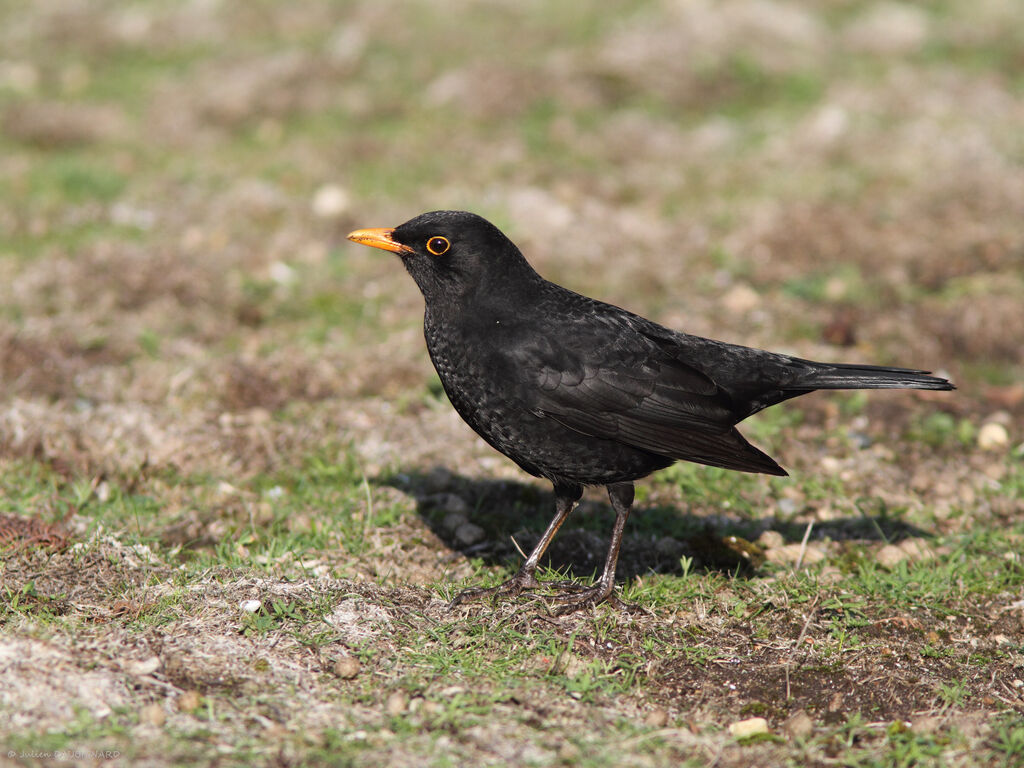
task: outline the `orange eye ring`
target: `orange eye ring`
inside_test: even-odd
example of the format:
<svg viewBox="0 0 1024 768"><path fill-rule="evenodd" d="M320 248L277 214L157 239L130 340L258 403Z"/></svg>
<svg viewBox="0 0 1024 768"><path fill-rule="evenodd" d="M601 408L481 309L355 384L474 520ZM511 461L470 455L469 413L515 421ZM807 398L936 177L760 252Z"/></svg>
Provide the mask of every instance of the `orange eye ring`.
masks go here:
<svg viewBox="0 0 1024 768"><path fill-rule="evenodd" d="M426 245L427 250L432 254L436 256L444 255L450 248L450 243L447 238L440 236L435 236L428 239Z"/></svg>

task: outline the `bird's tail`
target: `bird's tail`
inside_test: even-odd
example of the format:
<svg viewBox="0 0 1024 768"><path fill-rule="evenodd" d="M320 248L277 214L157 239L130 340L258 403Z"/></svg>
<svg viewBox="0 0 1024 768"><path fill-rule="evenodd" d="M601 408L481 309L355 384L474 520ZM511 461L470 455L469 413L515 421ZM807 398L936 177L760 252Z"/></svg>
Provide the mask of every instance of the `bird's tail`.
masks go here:
<svg viewBox="0 0 1024 768"><path fill-rule="evenodd" d="M790 387L793 391L809 391L821 389L891 389L952 390L956 388L948 379L930 375L929 371L891 367L866 365L811 363L811 367L803 372Z"/></svg>

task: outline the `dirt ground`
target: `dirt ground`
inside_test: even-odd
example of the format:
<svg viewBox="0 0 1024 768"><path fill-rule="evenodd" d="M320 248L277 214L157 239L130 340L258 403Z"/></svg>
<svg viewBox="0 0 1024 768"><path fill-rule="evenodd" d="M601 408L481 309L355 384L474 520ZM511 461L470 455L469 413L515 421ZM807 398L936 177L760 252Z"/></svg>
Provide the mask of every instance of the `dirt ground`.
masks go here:
<svg viewBox="0 0 1024 768"><path fill-rule="evenodd" d="M534 2L43 2L0 4L0 765L845 765L1024 765L1024 46L1015 1L964 4L618 1L570 8ZM744 431L792 473L782 480L677 466L642 483L620 556L619 586L638 609L555 615L541 593L514 601L447 607L459 588L506 579L552 516L552 491L491 450L451 411L422 347L420 294L395 259L344 241L355 227L390 226L431 208L470 208L498 222L546 277L685 331L814 358L926 367L956 381L957 392L810 396L758 415ZM590 579L602 560L613 516L605 498L592 489L551 548L548 578Z"/></svg>

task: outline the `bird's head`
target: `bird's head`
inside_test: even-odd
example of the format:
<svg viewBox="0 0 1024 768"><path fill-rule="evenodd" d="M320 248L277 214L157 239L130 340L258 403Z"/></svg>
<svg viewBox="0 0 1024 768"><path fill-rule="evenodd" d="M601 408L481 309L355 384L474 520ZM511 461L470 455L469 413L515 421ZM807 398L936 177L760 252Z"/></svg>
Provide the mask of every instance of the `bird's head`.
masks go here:
<svg viewBox="0 0 1024 768"><path fill-rule="evenodd" d="M462 211L436 211L422 214L392 229L382 228L357 230L347 236L351 241L397 253L421 290L426 300L452 300L503 285L510 287L507 281L537 276L518 249L497 227L478 215Z"/></svg>

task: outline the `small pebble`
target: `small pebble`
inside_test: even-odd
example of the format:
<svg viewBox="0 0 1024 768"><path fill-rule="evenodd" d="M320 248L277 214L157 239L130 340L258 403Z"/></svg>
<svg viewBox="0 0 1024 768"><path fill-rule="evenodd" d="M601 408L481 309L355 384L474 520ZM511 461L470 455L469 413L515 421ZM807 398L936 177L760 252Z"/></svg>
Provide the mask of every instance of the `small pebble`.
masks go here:
<svg viewBox="0 0 1024 768"><path fill-rule="evenodd" d="M740 283L732 287L728 292L724 294L721 300L724 307L730 314L737 315L742 315L757 307L760 303L761 297L754 289L747 285Z"/></svg>
<svg viewBox="0 0 1024 768"><path fill-rule="evenodd" d="M140 721L149 724L159 727L163 726L166 720L166 715L163 708L158 704L155 703L144 706L140 713Z"/></svg>
<svg viewBox="0 0 1024 768"><path fill-rule="evenodd" d="M841 692L835 692L831 698L827 707L827 711L830 713L835 713L839 712L843 709L844 697Z"/></svg>
<svg viewBox="0 0 1024 768"><path fill-rule="evenodd" d="M360 673L360 663L355 658L346 655L339 658L335 661L332 667L333 673L338 677L346 680L355 678Z"/></svg>
<svg viewBox="0 0 1024 768"><path fill-rule="evenodd" d="M818 581L822 584L836 584L843 581L845 577L844 573L838 567L829 565L822 568L818 574Z"/></svg>
<svg viewBox="0 0 1024 768"><path fill-rule="evenodd" d="M336 218L346 211L350 205L350 197L347 191L338 185L334 184L325 184L316 191L312 204L314 214L321 218Z"/></svg>
<svg viewBox="0 0 1024 768"><path fill-rule="evenodd" d="M767 530L762 533L757 542L762 548L767 550L782 547L785 543L785 539L783 535L777 531L771 530Z"/></svg>
<svg viewBox="0 0 1024 768"><path fill-rule="evenodd" d="M199 708L202 702L199 692L195 690L185 692L178 697L176 704L179 711L184 712L192 712Z"/></svg>
<svg viewBox="0 0 1024 768"><path fill-rule="evenodd" d="M424 498L422 502L424 506L442 511L448 516L453 516L457 515L468 516L470 508L467 502L461 497L453 493L437 493Z"/></svg>
<svg viewBox="0 0 1024 768"><path fill-rule="evenodd" d="M913 732L924 735L935 733L940 727L942 723L942 717L931 715L925 715L914 718L911 722L910 727Z"/></svg>
<svg viewBox="0 0 1024 768"><path fill-rule="evenodd" d="M155 656L145 660L130 662L127 666L130 673L134 675L142 676L151 674L159 669L162 663L160 659Z"/></svg>
<svg viewBox="0 0 1024 768"><path fill-rule="evenodd" d="M933 559L935 555L931 548L921 538L909 538L900 542L898 546L909 557L911 561L917 561Z"/></svg>
<svg viewBox="0 0 1024 768"><path fill-rule="evenodd" d="M875 559L881 566L889 570L896 568L901 561L907 560L910 555L899 547L894 545L884 545L876 554Z"/></svg>
<svg viewBox="0 0 1024 768"><path fill-rule="evenodd" d="M444 705L440 702L432 700L427 700L422 704L422 709L425 716L436 717L444 713L445 709Z"/></svg>
<svg viewBox="0 0 1024 768"><path fill-rule="evenodd" d="M910 3L880 2L870 5L851 19L842 31L842 41L845 47L861 53L886 54L890 55L909 54L919 50L926 44L929 36L929 16L924 10Z"/></svg>
<svg viewBox="0 0 1024 768"><path fill-rule="evenodd" d="M1006 427L1001 424L993 422L988 422L982 426L978 433L977 440L977 444L982 450L995 451L1006 447L1009 442L1009 435Z"/></svg>
<svg viewBox="0 0 1024 768"><path fill-rule="evenodd" d="M1007 468L1003 462L993 462L983 467L982 471L987 477L1000 483L1006 474Z"/></svg>
<svg viewBox="0 0 1024 768"><path fill-rule="evenodd" d="M769 732L768 724L766 718L756 717L740 721L735 722L729 725L729 731L732 736L737 739L745 739L757 735Z"/></svg>
<svg viewBox="0 0 1024 768"><path fill-rule="evenodd" d="M458 512L449 512L444 518L442 522L442 526L444 530L450 533L454 533L459 527L469 522L468 518L464 513Z"/></svg>
<svg viewBox="0 0 1024 768"><path fill-rule="evenodd" d="M256 613L261 608L261 602L257 600L244 600L239 605L240 610L247 613Z"/></svg>
<svg viewBox="0 0 1024 768"><path fill-rule="evenodd" d="M799 510L800 506L796 500L791 498L781 498L777 503L778 514L788 517L796 514Z"/></svg>
<svg viewBox="0 0 1024 768"><path fill-rule="evenodd" d="M408 704L408 697L404 692L396 691L389 695L385 703L385 710L386 714L392 717L398 717L406 711Z"/></svg>
<svg viewBox="0 0 1024 768"><path fill-rule="evenodd" d="M644 719L644 724L652 727L659 728L665 727L667 725L669 717L668 713L664 708L658 707L649 711Z"/></svg>
<svg viewBox="0 0 1024 768"><path fill-rule="evenodd" d="M581 750L574 744L570 742L563 742L559 748L558 753L558 757L563 763L570 764L577 764L582 756Z"/></svg>
<svg viewBox="0 0 1024 768"><path fill-rule="evenodd" d="M820 466L822 470L828 474L837 474L842 466L841 462L836 458L831 456L825 456L820 461Z"/></svg>
<svg viewBox="0 0 1024 768"><path fill-rule="evenodd" d="M437 466L430 470L423 479L424 492L430 494L438 494L450 488L457 482L454 473L445 467ZM429 499L424 499L425 504Z"/></svg>
<svg viewBox="0 0 1024 768"><path fill-rule="evenodd" d="M20 94L27 94L35 91L40 80L40 75L38 70L32 63L6 60L0 64L0 84Z"/></svg>
<svg viewBox="0 0 1024 768"><path fill-rule="evenodd" d="M479 526L471 522L467 522L459 526L455 531L455 538L457 543L464 546L470 546L479 542L485 538L485 531Z"/></svg>
<svg viewBox="0 0 1024 768"><path fill-rule="evenodd" d="M275 261L268 266L268 275L273 282L279 285L285 286L293 284L297 279L296 270L282 261Z"/></svg>
<svg viewBox="0 0 1024 768"><path fill-rule="evenodd" d="M852 430L848 432L848 436L852 443L859 449L863 450L871 447L873 442L871 436L861 432Z"/></svg>
<svg viewBox="0 0 1024 768"><path fill-rule="evenodd" d="M802 740L808 738L813 731L813 722L807 713L801 710L795 713L786 720L782 725L782 729L791 739Z"/></svg>
<svg viewBox="0 0 1024 768"><path fill-rule="evenodd" d="M765 551L766 559L772 562L795 565L800 560L802 567L818 563L825 559L826 555L820 545L809 543L804 550L802 543L792 543ZM801 561L801 551L803 556Z"/></svg>

